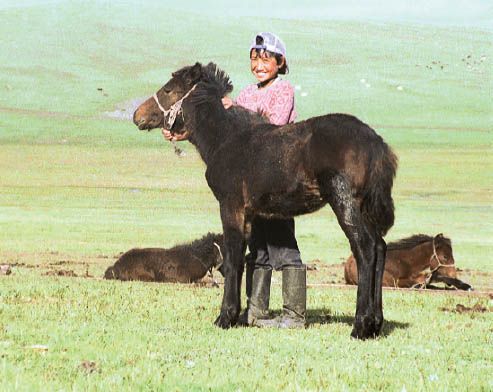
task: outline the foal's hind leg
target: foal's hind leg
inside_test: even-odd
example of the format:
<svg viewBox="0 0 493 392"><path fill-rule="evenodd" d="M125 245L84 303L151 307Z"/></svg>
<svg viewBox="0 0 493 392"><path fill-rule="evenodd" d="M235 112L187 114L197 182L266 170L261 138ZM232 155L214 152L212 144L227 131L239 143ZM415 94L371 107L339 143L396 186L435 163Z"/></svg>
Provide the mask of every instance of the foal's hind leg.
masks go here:
<svg viewBox="0 0 493 392"><path fill-rule="evenodd" d="M223 266L224 278L224 291L222 304L220 314L214 323L220 327L226 329L236 324L240 310L241 283L243 268L243 262L245 250L244 225L245 223L244 211L233 208L229 205L221 205L221 218L223 226L224 243L226 251Z"/></svg>
<svg viewBox="0 0 493 392"><path fill-rule="evenodd" d="M367 225L360 212L360 203L352 194L352 190L346 178L340 174L321 181L321 189L323 197L327 199L335 213L340 225L348 239L357 263L358 275L357 303L355 321L351 336L362 339L378 336L379 330L375 324L375 285L376 257L374 233Z"/></svg>
<svg viewBox="0 0 493 392"><path fill-rule="evenodd" d="M383 324L383 317L382 294L382 282L385 268L386 248L386 244L381 236L376 235L376 254L375 277L374 289L375 309L375 327L377 336L380 332Z"/></svg>

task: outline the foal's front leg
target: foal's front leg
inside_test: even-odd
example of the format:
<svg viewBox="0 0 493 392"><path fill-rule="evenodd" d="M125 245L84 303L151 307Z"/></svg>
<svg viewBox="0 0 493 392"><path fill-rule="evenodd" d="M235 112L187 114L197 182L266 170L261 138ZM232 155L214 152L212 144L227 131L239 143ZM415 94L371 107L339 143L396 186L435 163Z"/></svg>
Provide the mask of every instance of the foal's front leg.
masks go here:
<svg viewBox="0 0 493 392"><path fill-rule="evenodd" d="M435 275L437 276L433 276L431 282L442 282L450 286L454 286L455 288L459 290L471 291L474 289L470 285L458 279L439 275Z"/></svg>
<svg viewBox="0 0 493 392"><path fill-rule="evenodd" d="M222 304L220 314L214 323L220 327L226 329L236 324L240 310L241 288L241 283L245 250L244 225L244 211L233 210L227 206L221 206L221 217L223 224L223 231L226 253L223 265L224 278L224 291Z"/></svg>

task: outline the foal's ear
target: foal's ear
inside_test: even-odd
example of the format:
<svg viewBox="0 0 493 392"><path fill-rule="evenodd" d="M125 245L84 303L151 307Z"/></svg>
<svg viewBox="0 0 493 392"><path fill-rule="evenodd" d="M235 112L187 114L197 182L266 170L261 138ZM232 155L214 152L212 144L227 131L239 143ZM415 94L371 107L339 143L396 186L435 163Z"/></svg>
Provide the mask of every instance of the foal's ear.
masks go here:
<svg viewBox="0 0 493 392"><path fill-rule="evenodd" d="M202 74L202 65L198 62L196 62L196 64L190 68L188 75L192 83L196 83L199 81Z"/></svg>

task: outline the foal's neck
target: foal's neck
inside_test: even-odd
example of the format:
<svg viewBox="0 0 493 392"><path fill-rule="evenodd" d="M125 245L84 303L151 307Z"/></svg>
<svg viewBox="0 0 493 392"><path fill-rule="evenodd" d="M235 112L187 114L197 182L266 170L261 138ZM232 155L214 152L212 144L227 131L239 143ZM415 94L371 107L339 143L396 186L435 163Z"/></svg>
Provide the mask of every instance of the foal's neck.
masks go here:
<svg viewBox="0 0 493 392"><path fill-rule="evenodd" d="M429 267L430 267L430 260L431 256L433 253L433 245L431 241L427 241L417 246L417 250L419 254L418 261L419 259L419 266L425 269Z"/></svg>
<svg viewBox="0 0 493 392"><path fill-rule="evenodd" d="M212 242L203 243L200 247L193 249L192 253L193 257L197 258L202 266L207 270L216 266L217 260L214 250L214 242L210 241Z"/></svg>
<svg viewBox="0 0 493 392"><path fill-rule="evenodd" d="M226 112L220 101L200 105L195 109L190 126L191 132L190 142L194 144L206 165L208 164L215 151L228 135L228 131L230 131Z"/></svg>

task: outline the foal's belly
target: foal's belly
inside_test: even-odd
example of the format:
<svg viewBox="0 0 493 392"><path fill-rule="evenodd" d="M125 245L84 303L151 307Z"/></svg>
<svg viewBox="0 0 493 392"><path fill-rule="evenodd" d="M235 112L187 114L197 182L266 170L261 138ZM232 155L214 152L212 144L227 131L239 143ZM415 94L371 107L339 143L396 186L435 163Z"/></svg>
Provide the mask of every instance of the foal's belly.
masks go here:
<svg viewBox="0 0 493 392"><path fill-rule="evenodd" d="M313 184L306 184L300 183L295 190L286 192L272 193L267 193L261 196L253 206L257 213L262 216L269 218L286 218L309 213L316 211L323 207L326 203L322 198L318 186Z"/></svg>

